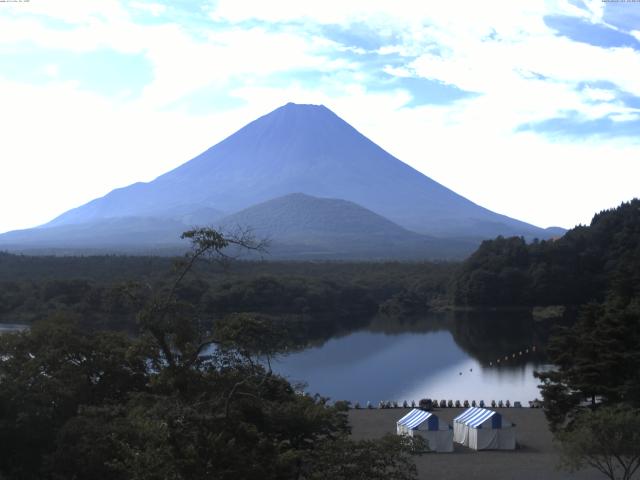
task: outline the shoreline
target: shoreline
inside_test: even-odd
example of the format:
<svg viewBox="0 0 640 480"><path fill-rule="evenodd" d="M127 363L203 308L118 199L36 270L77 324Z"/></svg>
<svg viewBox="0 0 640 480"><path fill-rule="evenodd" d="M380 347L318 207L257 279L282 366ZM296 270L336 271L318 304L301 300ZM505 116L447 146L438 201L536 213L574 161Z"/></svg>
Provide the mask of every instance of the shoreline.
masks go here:
<svg viewBox="0 0 640 480"><path fill-rule="evenodd" d="M593 469L580 471L572 474L566 471L558 469L559 459L558 448L549 429L542 409L534 408L494 408L506 418L516 424L517 449L513 451L475 451L454 443L454 453L429 453L415 457L415 462L418 469L418 479L458 480L461 476L472 479L510 480L514 479L523 480L562 480L566 479L587 480L603 479L602 474ZM410 408L396 408L382 409L350 409L348 413L349 423L352 429L352 438L356 440L375 439L387 434L396 434L396 421L408 412ZM452 425L453 419L466 409L456 407L431 410L442 420Z"/></svg>

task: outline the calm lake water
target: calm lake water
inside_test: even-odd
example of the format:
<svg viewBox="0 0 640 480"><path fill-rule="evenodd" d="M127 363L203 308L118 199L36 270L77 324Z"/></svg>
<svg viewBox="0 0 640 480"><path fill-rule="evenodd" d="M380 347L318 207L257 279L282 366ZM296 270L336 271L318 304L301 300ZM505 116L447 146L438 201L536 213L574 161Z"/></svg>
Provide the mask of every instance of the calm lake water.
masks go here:
<svg viewBox="0 0 640 480"><path fill-rule="evenodd" d="M27 325L17 324L1 324L0 322L0 334L8 332L12 332L24 330L28 328L28 326Z"/></svg>
<svg viewBox="0 0 640 480"><path fill-rule="evenodd" d="M379 325L373 324L367 328L330 339L323 344L278 359L273 366L275 370L293 382L305 382L308 393L319 393L334 400L346 400L363 405L368 401L376 405L380 400L417 401L422 398L483 401L504 400L527 402L539 397L538 380L533 377L533 371L547 369L542 354L544 339L532 321L526 320L516 328L513 319L486 315L458 317L454 315L426 318L416 322Z"/></svg>
<svg viewBox="0 0 640 480"><path fill-rule="evenodd" d="M418 401L422 398L483 401L500 400L520 401L526 406L528 401L539 397L538 380L533 377L533 371L547 369L543 354L548 328L531 320L526 314L477 312L431 315L418 319L405 320L377 318L355 331L347 331L326 340L316 340L313 346L277 359L272 363L274 370L288 378L292 383L306 383L305 390L312 394L318 393L333 400L347 400L365 405L369 401L376 406L379 401ZM0 324L0 333L26 328L21 325Z"/></svg>

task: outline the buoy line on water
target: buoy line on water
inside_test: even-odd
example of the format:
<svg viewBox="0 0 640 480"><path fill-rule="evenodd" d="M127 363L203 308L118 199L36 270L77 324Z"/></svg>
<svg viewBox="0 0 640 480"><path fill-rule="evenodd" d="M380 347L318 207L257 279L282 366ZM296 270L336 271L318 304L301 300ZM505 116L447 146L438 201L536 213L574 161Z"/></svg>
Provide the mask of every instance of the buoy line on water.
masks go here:
<svg viewBox="0 0 640 480"><path fill-rule="evenodd" d="M511 359L515 359L527 354L536 352L536 346L534 345L530 348L526 348L525 350L521 350L517 353L513 353L510 355L505 355L503 359L499 357L495 362L495 366L497 366L502 362L506 362ZM488 365L490 367L494 367L494 362L490 361Z"/></svg>
<svg viewBox="0 0 640 480"><path fill-rule="evenodd" d="M478 407L483 408L486 406L493 408L521 408L523 407L520 401L514 401L513 404L508 400L504 402L501 400L497 401L493 400L487 405L482 399L478 402L465 400L461 402L458 400L439 400L423 399L417 405L414 399L410 403L406 400L401 404L397 401L379 401L377 409L402 408L425 408L420 405L423 401L428 400L430 404L429 408L461 408ZM496 359L495 364L496 367L505 362L536 352L537 347L533 344L531 347ZM372 405L370 401L367 401L366 406L361 406L359 402L355 402L351 408L358 409L372 409L377 408ZM542 402L536 398L533 400L528 401L530 408L541 408ZM490 361L488 366L493 367L495 363ZM473 368L469 368L469 372L473 372ZM461 370L458 375L464 375Z"/></svg>

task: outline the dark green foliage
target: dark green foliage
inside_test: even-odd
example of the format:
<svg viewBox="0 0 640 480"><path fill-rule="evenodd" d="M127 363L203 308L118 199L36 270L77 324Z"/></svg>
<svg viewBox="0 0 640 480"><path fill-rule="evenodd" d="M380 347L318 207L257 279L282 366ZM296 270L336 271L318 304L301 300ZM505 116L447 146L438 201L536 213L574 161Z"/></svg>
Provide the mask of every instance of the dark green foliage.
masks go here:
<svg viewBox="0 0 640 480"><path fill-rule="evenodd" d="M0 473L15 479L58 478L126 479L159 478L294 478L297 471L311 461L308 454L318 443L340 438L348 446L346 417L342 406L328 406L322 398L298 395L286 381L250 360L249 347L229 347L222 353L191 362L177 348L174 362L167 364L161 345L153 345L154 336L132 340L118 334L86 334L62 319L35 325L32 331L6 335L1 338L0 388L2 456ZM168 342L172 336L168 331L158 334ZM158 368L149 368L149 357Z"/></svg>
<svg viewBox="0 0 640 480"><path fill-rule="evenodd" d="M620 459L629 455L636 459L637 451L629 453L628 444L637 444L637 426L630 430L621 427L628 414L612 408L640 408L640 264L640 199L635 199L612 210L604 211L594 216L590 226L576 227L557 240L527 243L521 238L500 238L485 242L461 267L454 281L452 294L455 302L464 305L507 306L568 305L580 312L574 325L557 328L546 348L549 362L555 366L552 370L535 374L541 379L545 413L552 429L565 446L571 466L576 467L585 462L599 469L611 478L630 478L614 475L611 462L625 463ZM637 468L637 460L631 459L630 470Z"/></svg>
<svg viewBox="0 0 640 480"><path fill-rule="evenodd" d="M559 330L550 342L547 350L550 360L558 367L555 371L537 374L543 381L542 392L545 402L545 411L553 429L562 429L582 410L579 406L581 402L586 400L595 408L597 400L608 405L623 402L640 408L640 351L637 347L640 343L640 310L632 305L622 308L606 304L585 306L578 321L573 327Z"/></svg>
<svg viewBox="0 0 640 480"><path fill-rule="evenodd" d="M572 472L587 466L595 468L608 478L612 480L630 480L640 466L640 410L624 407L607 407L592 411L584 412L575 422L574 428L559 435L562 447L563 466Z"/></svg>
<svg viewBox="0 0 640 480"><path fill-rule="evenodd" d="M205 301L205 310L209 312L226 313L236 311L250 311L277 314L282 313L329 313L341 316L352 315L369 316L377 311L377 304L369 293L364 288L354 285L347 285L328 280L317 281L300 277L278 278L270 276L261 276L250 280L225 283L210 291Z"/></svg>
<svg viewBox="0 0 640 480"><path fill-rule="evenodd" d="M546 303L583 304L591 300L598 300L582 306L577 322L571 326L557 329L547 348L549 359L555 366L554 370L535 374L541 379L545 413L552 429L563 447L565 466L573 470L589 465L612 479L629 479L640 464L638 429L640 401L640 262L640 200L634 200L611 211L603 212L595 216L590 227L578 227L553 244L536 244L529 246L529 253L538 255L538 260L529 264L532 296L528 302Z"/></svg>
<svg viewBox="0 0 640 480"><path fill-rule="evenodd" d="M528 244L521 238L502 238L483 242L479 249L463 264L455 279L452 292L455 303L463 305L518 306L549 305L579 305L592 301L603 301L609 293L628 303L640 290L640 200L635 199L612 210L604 211L594 216L590 226L580 226L573 229L557 240L537 241Z"/></svg>
<svg viewBox="0 0 640 480"><path fill-rule="evenodd" d="M407 313L423 313L433 304L441 304L446 297L446 288L456 265L444 263L410 263L254 262L234 261L231 268L221 267L219 263L200 259L192 266L191 275L183 279L174 292L177 299L194 307L201 317L220 317L232 312L256 312L270 315L303 317L307 320L323 317L346 326L360 324L363 318L370 317L388 300L402 307L384 307L388 313L404 309ZM26 257L0 253L0 323L29 323L62 311L75 315L85 328L135 331L137 314L141 301L152 292L170 289L171 260L148 257Z"/></svg>
<svg viewBox="0 0 640 480"><path fill-rule="evenodd" d="M310 464L314 467L306 472L302 478L310 480L323 480L327 479L342 480L384 480L388 479L401 480L408 480L416 477L416 467L411 461L411 450L424 448L420 437L402 439L395 436L388 435L377 441L367 441L349 442L344 439L338 441L324 442L312 453L312 457L315 461ZM368 465L368 469L362 469L362 465Z"/></svg>
<svg viewBox="0 0 640 480"><path fill-rule="evenodd" d="M351 442L344 403L329 405L324 398L299 395L286 380L270 371L268 358L289 346L284 331L267 317L244 313L231 314L218 322L202 321L195 306L184 300L199 297L198 288L184 290L183 280L201 256L218 253L229 241L210 232L193 232L194 251L187 256L176 274L176 280L157 291L140 288L124 288L120 290L139 311L140 334L136 337L104 332L87 333L61 315L48 322L36 323L30 331L0 336L0 440L3 447L0 463L0 477L19 480L52 479L182 480L217 479L394 478L415 479L415 466L409 461L412 447L393 437L379 442ZM248 249L254 246L244 237L239 243Z"/></svg>
<svg viewBox="0 0 640 480"><path fill-rule="evenodd" d="M58 432L68 421L76 416L82 406L105 405L123 402L131 393L145 390L147 381L147 367L144 358L127 338L117 333L105 333L98 335L83 333L76 325L61 318L54 319L33 326L32 331L0 336L0 442L4 454L0 458L0 471L18 478L38 478L38 472L46 455L50 453L55 443Z"/></svg>

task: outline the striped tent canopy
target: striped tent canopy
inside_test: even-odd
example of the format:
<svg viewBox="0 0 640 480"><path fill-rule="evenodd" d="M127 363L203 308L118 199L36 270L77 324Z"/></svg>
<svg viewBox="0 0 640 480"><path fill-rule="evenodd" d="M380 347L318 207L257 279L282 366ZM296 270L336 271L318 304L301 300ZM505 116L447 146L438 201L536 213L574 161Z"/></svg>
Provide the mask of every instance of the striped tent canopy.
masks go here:
<svg viewBox="0 0 640 480"><path fill-rule="evenodd" d="M429 430L438 430L438 422L437 417L430 412L425 411L418 409L412 409L410 412L397 421L397 424L405 427L408 429L413 429L417 428L421 425L426 421L430 422L429 423Z"/></svg>
<svg viewBox="0 0 640 480"><path fill-rule="evenodd" d="M460 423L472 428L477 428L490 418L492 418L492 428L501 428L502 424L502 418L500 414L494 411L478 407L474 407L466 410L460 415L454 418L454 422Z"/></svg>

